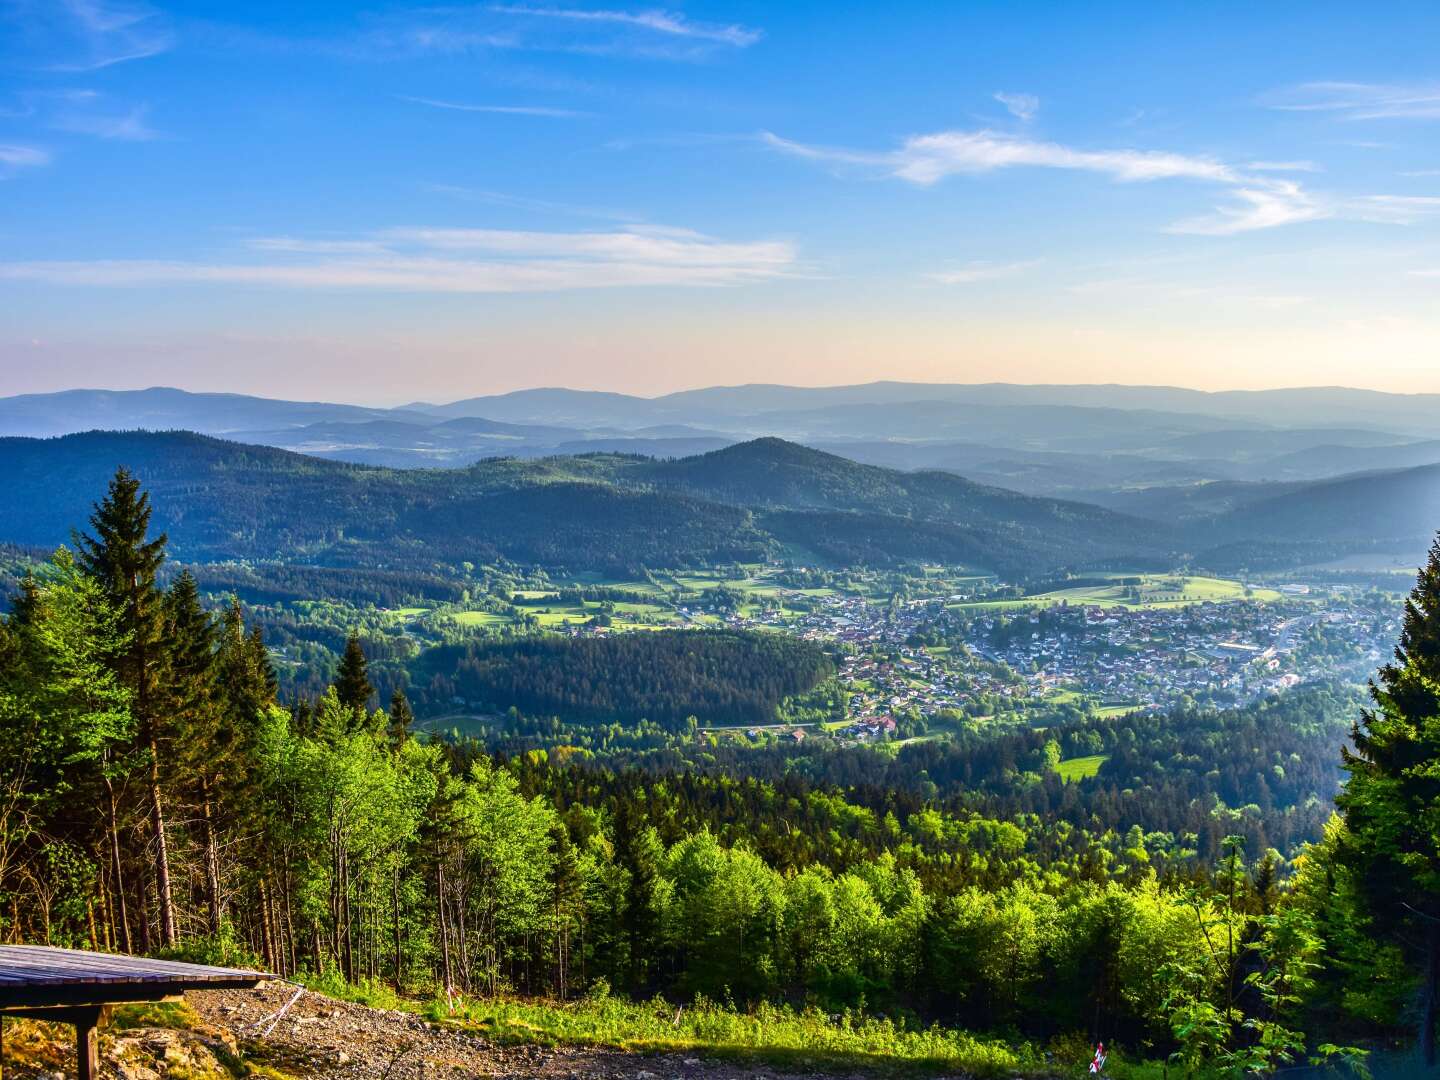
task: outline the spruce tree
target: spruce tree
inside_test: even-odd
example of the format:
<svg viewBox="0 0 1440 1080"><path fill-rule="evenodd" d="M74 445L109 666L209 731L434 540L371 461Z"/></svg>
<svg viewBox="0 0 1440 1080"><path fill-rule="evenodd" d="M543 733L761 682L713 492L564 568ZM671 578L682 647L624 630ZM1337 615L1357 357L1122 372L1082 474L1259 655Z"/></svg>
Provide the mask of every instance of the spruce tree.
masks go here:
<svg viewBox="0 0 1440 1080"><path fill-rule="evenodd" d="M80 567L98 582L120 615L120 629L127 642L114 659L116 672L130 691L140 746L149 756L148 802L154 838L154 879L160 919L161 944L173 948L178 938L171 886L164 806L160 777L161 715L158 698L158 685L165 655L163 598L156 581L165 558L166 534L149 537L151 510L148 494L140 490L139 480L123 467L117 469L106 495L89 519L93 534L76 535ZM146 921L142 918L142 940L148 934Z"/></svg>
<svg viewBox="0 0 1440 1080"><path fill-rule="evenodd" d="M366 657L357 635L351 634L347 640L334 684L337 695L342 705L354 710L364 710L375 691L368 678L368 666Z"/></svg>
<svg viewBox="0 0 1440 1080"><path fill-rule="evenodd" d="M389 710L389 735L392 746L397 748L410 737L410 729L415 717L407 697L402 689L397 687L392 694Z"/></svg>
<svg viewBox="0 0 1440 1080"><path fill-rule="evenodd" d="M648 986L651 974L651 955L655 946L657 926L656 894L660 860L664 855L653 829L647 825L642 809L627 798L622 798L617 808L614 841L615 862L625 871L625 887L621 929L627 945L626 989L639 996Z"/></svg>
<svg viewBox="0 0 1440 1080"><path fill-rule="evenodd" d="M177 577L165 597L165 637L168 653L168 663L161 695L169 726L173 729L175 749L171 766L181 783L176 785L199 811L198 820L203 857L208 931L218 937L223 917L216 801L218 784L228 770L228 761L235 749L235 735L222 701L215 625L201 604L197 583L188 569Z"/></svg>
<svg viewBox="0 0 1440 1080"><path fill-rule="evenodd" d="M1402 632L1394 662L1383 667L1370 689L1376 707L1365 711L1353 730L1354 750L1343 753L1349 775L1338 803L1347 830L1338 856L1354 869L1373 931L1405 949L1421 981L1420 1044L1427 1065L1435 1064L1437 1008L1440 1004L1440 543L1438 539L1406 605Z"/></svg>

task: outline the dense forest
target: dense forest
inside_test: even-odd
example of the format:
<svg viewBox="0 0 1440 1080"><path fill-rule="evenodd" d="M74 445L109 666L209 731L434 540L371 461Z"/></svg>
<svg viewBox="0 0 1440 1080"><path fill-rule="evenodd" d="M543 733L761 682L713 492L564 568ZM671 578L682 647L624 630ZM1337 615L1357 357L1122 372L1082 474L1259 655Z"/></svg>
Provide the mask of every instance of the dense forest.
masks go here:
<svg viewBox="0 0 1440 1080"><path fill-rule="evenodd" d="M453 703L501 711L513 708L532 715L558 713L577 720L635 722L648 719L676 730L692 719L710 725L773 723L783 699L809 691L834 672L833 666L819 646L783 635L719 631L660 631L596 638L529 637L513 641L437 648L423 655L411 695L416 705L435 710Z"/></svg>
<svg viewBox="0 0 1440 1080"><path fill-rule="evenodd" d="M582 992L808 1002L1029 1036L1076 1030L1240 1074L1343 1052L1335 1044L1415 1035L1433 1059L1440 958L1440 853L1433 824L1440 789L1440 544L1409 602L1397 660L1381 672L1370 710L1357 709L1337 813L1328 816L1343 695L1326 689L1249 709L1068 725L947 748L918 743L895 754L793 755L793 767L741 777L708 748L670 771L659 754L627 766L561 747L511 756L413 734L410 700L395 692L375 711L367 656L354 638L325 693L282 709L266 643L236 605L207 612L191 574L164 574L168 543L136 478L121 469L69 548L23 579L0 629L0 925L4 939L257 962L275 971L389 982L406 991L517 992L567 998ZM730 638L633 635L572 650L570 643L505 645L459 668L489 693L534 693L542 709L559 709L609 662L650 664L716 693L716 666L762 654L751 696L720 707L757 710L826 673L819 651ZM615 707L674 722L648 688L610 680ZM1094 777L1067 785L1054 772L1061 754L1109 754Z"/></svg>

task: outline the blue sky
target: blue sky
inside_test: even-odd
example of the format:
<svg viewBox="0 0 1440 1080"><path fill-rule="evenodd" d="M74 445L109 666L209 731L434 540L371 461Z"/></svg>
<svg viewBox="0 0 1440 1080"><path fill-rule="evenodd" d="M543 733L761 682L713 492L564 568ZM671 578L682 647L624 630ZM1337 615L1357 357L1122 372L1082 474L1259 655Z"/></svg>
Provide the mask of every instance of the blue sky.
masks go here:
<svg viewBox="0 0 1440 1080"><path fill-rule="evenodd" d="M1209 388L1329 383L1440 391L1440 9L1433 4L758 4L523 3L412 5L0 0L0 392L154 384L383 402L450 397L544 383L649 392L747 380L821 384L877 379L1164 382Z"/></svg>

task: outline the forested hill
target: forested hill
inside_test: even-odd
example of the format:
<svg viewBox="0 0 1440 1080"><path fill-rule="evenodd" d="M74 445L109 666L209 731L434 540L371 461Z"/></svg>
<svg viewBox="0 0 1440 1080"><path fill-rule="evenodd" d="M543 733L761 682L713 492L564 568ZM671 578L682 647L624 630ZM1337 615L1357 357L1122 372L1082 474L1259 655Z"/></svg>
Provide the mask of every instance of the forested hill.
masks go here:
<svg viewBox="0 0 1440 1080"><path fill-rule="evenodd" d="M1045 536L1061 537L1078 533L1120 547L1164 546L1169 537L1152 525L1138 526L1133 518L1085 503L1029 496L971 481L953 473L933 470L908 472L869 465L776 438L762 438L689 458L635 466L634 471L667 488L718 501L789 510L822 510L887 515L923 522L979 527L988 522L1004 522L1018 530L1034 530L1033 544Z"/></svg>
<svg viewBox="0 0 1440 1080"><path fill-rule="evenodd" d="M187 433L92 432L46 440L0 439L0 465L9 481L0 492L0 541L51 547L65 541L117 465L129 466L156 498L157 525L170 533L176 556L191 560L282 558L332 565L371 565L418 569L449 562L506 559L577 569L625 569L759 559L788 547L831 562L944 559L1019 577L1112 560L1168 562L1175 546L1166 528L1093 507L1001 491L943 474L909 474L863 465L771 438L672 463L610 453L534 460L490 459L460 470L396 470L350 465Z"/></svg>

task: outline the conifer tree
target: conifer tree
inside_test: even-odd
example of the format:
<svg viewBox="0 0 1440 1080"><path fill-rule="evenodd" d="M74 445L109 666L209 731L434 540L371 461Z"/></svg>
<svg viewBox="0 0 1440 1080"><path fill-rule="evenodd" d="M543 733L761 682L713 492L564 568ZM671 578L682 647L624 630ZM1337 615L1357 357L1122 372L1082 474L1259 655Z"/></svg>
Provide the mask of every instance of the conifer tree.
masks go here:
<svg viewBox="0 0 1440 1080"><path fill-rule="evenodd" d="M638 994L646 988L651 976L649 954L658 923L655 907L655 897L660 861L663 851L653 829L644 825L643 810L625 798L619 804L615 824L615 861L625 872L625 889L621 928L627 943L627 989Z"/></svg>
<svg viewBox="0 0 1440 1080"><path fill-rule="evenodd" d="M169 660L161 692L168 723L176 733L175 750L169 766L180 775L180 786L199 811L208 928L212 935L220 934L222 915L218 836L216 826L216 789L234 749L234 734L222 703L216 648L216 628L201 603L196 580L187 569L176 578L165 597L165 637Z"/></svg>
<svg viewBox="0 0 1440 1080"><path fill-rule="evenodd" d="M342 705L353 710L364 710L375 691L368 678L368 666L366 657L357 635L351 634L347 640L334 685L338 697Z"/></svg>
<svg viewBox="0 0 1440 1080"><path fill-rule="evenodd" d="M392 694L389 710L389 735L392 746L397 748L410 737L410 729L415 717L407 697L402 689L397 687Z"/></svg>
<svg viewBox="0 0 1440 1080"><path fill-rule="evenodd" d="M1350 774L1338 803L1347 829L1339 857L1354 870L1373 930L1406 949L1421 978L1420 1044L1427 1066L1436 1063L1436 1014L1440 1004L1440 543L1438 539L1406 605L1402 632L1394 662L1383 667L1371 689L1376 708L1365 711L1353 731L1354 752L1344 751L1345 764Z"/></svg>
<svg viewBox="0 0 1440 1080"><path fill-rule="evenodd" d="M154 871L162 945L172 948L178 940L171 884L164 801L160 781L160 748L162 723L158 699L158 686L165 651L162 639L164 630L163 599L156 580L165 558L167 535L148 536L152 511L147 493L141 491L139 480L123 467L117 469L106 495L89 519L93 534L76 536L81 568L99 583L120 615L120 628L127 642L115 658L116 671L131 693L140 746L149 755L148 802L153 833ZM142 916L142 945L147 923Z"/></svg>

